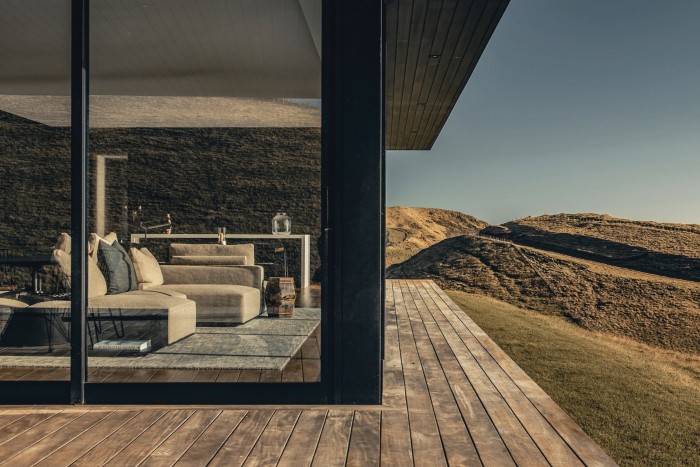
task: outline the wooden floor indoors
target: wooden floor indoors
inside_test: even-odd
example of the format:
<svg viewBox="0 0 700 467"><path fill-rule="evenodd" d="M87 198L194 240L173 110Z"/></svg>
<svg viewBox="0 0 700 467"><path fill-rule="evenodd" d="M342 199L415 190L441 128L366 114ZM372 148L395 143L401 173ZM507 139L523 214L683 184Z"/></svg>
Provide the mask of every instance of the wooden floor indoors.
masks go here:
<svg viewBox="0 0 700 467"><path fill-rule="evenodd" d="M384 402L382 406L330 407L0 407L0 465L145 465L212 465L357 466L382 465L404 466L479 465L615 465L612 461L504 352L431 281L388 281L387 286L386 356L384 378Z"/></svg>

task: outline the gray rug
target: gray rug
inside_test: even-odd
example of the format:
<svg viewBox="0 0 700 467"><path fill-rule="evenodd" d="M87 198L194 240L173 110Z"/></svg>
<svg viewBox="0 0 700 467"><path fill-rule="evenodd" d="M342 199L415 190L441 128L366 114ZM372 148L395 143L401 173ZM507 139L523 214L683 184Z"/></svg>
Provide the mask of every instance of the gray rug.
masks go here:
<svg viewBox="0 0 700 467"><path fill-rule="evenodd" d="M242 325L234 327L198 327L194 334L180 341L143 356L94 356L88 358L88 366L94 368L172 369L244 369L281 370L299 350L304 343L320 324L320 309L296 309L292 318L272 318L262 315ZM69 367L69 357L33 356L0 356L0 367L23 366L50 368Z"/></svg>

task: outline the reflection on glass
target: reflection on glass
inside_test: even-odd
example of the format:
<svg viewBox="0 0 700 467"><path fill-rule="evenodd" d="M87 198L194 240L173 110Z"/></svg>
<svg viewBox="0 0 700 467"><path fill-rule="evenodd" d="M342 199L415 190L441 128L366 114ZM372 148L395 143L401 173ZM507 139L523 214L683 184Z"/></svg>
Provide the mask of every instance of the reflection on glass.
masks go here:
<svg viewBox="0 0 700 467"><path fill-rule="evenodd" d="M309 279L321 267L317 241L320 234L321 0L221 1L182 2L94 0L91 4L90 147L93 168L90 201L91 250L106 284L106 292L90 299L89 321L92 338L88 362L91 381L163 382L170 381L229 382L317 381L320 377L320 285ZM270 221L279 208L294 213L295 235L279 236L270 234ZM267 295L284 303L266 303L268 284L283 285L279 293ZM277 233L291 233L288 216Z"/></svg>
<svg viewBox="0 0 700 467"><path fill-rule="evenodd" d="M2 65L0 69L0 207L0 380L66 380L69 375L70 326L68 293L70 285L70 149L69 116L70 100L69 17L69 1L0 1L0 41L2 45Z"/></svg>

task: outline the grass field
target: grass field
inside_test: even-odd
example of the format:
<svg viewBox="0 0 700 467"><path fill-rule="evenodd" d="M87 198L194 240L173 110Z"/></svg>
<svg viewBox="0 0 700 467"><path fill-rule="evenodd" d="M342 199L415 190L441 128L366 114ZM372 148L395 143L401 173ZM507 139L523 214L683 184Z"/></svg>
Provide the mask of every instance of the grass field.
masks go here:
<svg viewBox="0 0 700 467"><path fill-rule="evenodd" d="M652 348L635 342L584 330L558 317L541 315L535 312L521 309L485 296L452 291L447 294L505 351L614 459L621 465L648 466L692 465L700 467L700 357Z"/></svg>

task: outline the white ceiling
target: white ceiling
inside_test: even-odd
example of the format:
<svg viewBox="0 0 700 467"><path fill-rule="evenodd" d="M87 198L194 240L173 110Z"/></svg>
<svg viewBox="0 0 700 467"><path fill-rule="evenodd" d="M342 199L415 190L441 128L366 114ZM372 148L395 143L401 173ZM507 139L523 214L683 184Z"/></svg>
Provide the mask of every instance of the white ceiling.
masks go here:
<svg viewBox="0 0 700 467"><path fill-rule="evenodd" d="M291 99L319 99L321 88L321 0L92 0L90 6L91 25L90 64L90 93L104 96L148 96L221 97L264 100ZM29 96L67 96L70 92L70 0L0 0L0 95ZM168 106L168 101L148 100L157 106ZM270 110L269 102L259 110ZM182 108L180 100L175 107Z"/></svg>

